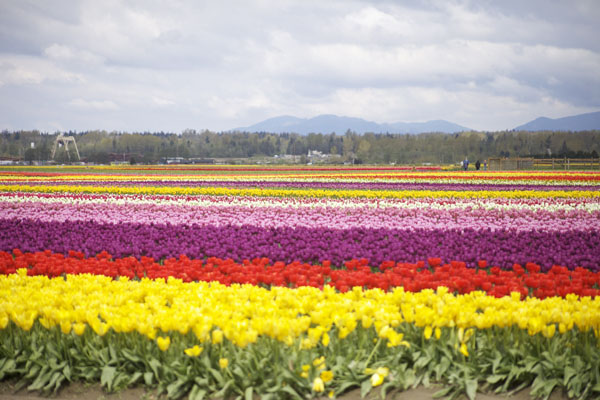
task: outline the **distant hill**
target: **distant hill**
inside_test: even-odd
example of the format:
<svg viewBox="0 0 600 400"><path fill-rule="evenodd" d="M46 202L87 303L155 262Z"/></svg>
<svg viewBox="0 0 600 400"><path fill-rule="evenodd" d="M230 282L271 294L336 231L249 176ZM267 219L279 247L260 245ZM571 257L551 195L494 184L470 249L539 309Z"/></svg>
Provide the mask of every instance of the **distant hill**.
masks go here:
<svg viewBox="0 0 600 400"><path fill-rule="evenodd" d="M285 132L305 135L311 133L321 133L326 134L334 132L338 134L344 134L348 129L360 134L369 132L376 133L407 133L414 134L426 132L438 132L451 133L471 130L470 129L444 120L436 120L425 122L418 122L414 123L400 122L388 124L386 123L382 124L358 118L330 115L320 115L315 117L307 119L299 118L291 116L280 116L268 119L253 125L234 129L234 131L257 132L283 133Z"/></svg>
<svg viewBox="0 0 600 400"><path fill-rule="evenodd" d="M542 131L546 130L551 131L572 131L595 130L600 130L600 112L591 112L593 113L588 113L554 119L543 117L541 117L527 123L514 128L515 130L530 131Z"/></svg>

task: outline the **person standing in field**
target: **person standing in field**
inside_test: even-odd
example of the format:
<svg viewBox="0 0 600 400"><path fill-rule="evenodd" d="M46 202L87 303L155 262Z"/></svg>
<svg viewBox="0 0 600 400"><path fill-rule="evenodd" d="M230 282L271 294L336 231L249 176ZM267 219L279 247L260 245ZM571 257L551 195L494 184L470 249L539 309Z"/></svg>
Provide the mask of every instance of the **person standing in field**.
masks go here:
<svg viewBox="0 0 600 400"><path fill-rule="evenodd" d="M466 172L468 169L469 162L467 157L465 157L465 160L463 162L463 167Z"/></svg>
<svg viewBox="0 0 600 400"><path fill-rule="evenodd" d="M475 164L475 167L478 172L480 169L481 164L479 160L477 160Z"/></svg>

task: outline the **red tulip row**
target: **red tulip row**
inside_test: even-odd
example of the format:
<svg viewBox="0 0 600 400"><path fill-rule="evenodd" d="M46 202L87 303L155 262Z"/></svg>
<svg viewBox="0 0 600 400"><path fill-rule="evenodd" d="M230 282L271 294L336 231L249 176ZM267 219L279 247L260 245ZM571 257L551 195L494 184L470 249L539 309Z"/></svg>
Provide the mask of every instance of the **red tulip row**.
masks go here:
<svg viewBox="0 0 600 400"><path fill-rule="evenodd" d="M387 167L383 166L359 167L289 167L268 168L248 167L241 168L221 167L194 167L186 166L176 167L172 166L166 167L148 166L146 167L129 167L125 169L128 171L197 171L201 172L204 171L210 172L214 171L221 172L300 172L314 171L335 172L362 171L400 171L404 172L411 171L441 171L441 166L403 166ZM87 173L82 173L77 171L55 172L49 172L37 171L33 172L27 171L6 171L2 175L27 176L53 176L76 175L87 175ZM111 173L109 175L124 175L123 173Z"/></svg>
<svg viewBox="0 0 600 400"><path fill-rule="evenodd" d="M325 260L320 266L297 262L287 264L280 262L271 263L266 257L237 263L230 259L224 260L212 257L205 260L190 259L185 256L167 259L160 263L148 257L113 259L109 253L103 252L92 258L86 258L82 252L69 251L68 256L48 251L25 254L16 248L12 253L0 252L0 274L11 274L24 267L29 275L60 276L64 274L90 274L137 279L146 278L155 279L172 277L186 281L216 281L228 285L236 283L243 284L296 287L303 286L323 287L326 283L344 293L356 286L371 289L376 287L386 291L397 286L413 292L445 286L452 292L461 294L482 290L495 297L502 297L518 291L522 297L531 296L542 298L572 294L583 296L600 296L600 273L595 273L583 268L568 269L560 266L553 266L548 273L541 273L539 264L529 263L524 266L515 264L511 270L503 270L497 267L488 267L487 262L482 260L477 268L467 268L465 263L456 261L445 265L440 258L429 258L427 262L409 263L384 262L377 268L371 267L366 259L347 261L342 268L332 268L331 263Z"/></svg>
<svg viewBox="0 0 600 400"><path fill-rule="evenodd" d="M345 179L357 179L380 180L392 182L396 180L403 180L409 179L418 182L428 182L432 183L440 181L450 181L454 180L467 181L474 181L478 183L489 180L492 184L495 181L522 181L526 180L533 181L579 182L600 182L600 174L587 174L569 175L557 173L558 174L541 174L532 176L503 174L492 170L493 174L485 175L481 174L469 175L461 173L460 174L428 175L425 172L421 174L401 175L384 174L380 173L367 175L365 174L358 175L346 174L335 177ZM332 177L327 175L312 175L311 178L327 178Z"/></svg>

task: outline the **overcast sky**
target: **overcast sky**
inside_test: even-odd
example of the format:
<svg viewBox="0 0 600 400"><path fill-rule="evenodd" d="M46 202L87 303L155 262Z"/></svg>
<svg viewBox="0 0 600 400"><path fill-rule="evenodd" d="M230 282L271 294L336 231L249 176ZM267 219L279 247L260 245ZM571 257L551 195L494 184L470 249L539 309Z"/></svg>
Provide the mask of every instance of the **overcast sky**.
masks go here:
<svg viewBox="0 0 600 400"><path fill-rule="evenodd" d="M185 128L223 130L249 125L280 114L307 117L329 114L358 117L377 122L418 122L441 118L478 130L507 130L540 116L559 117L600 110L600 1L519 1L308 1L298 0L224 1L0 0L0 129L80 130L159 131L181 132Z"/></svg>

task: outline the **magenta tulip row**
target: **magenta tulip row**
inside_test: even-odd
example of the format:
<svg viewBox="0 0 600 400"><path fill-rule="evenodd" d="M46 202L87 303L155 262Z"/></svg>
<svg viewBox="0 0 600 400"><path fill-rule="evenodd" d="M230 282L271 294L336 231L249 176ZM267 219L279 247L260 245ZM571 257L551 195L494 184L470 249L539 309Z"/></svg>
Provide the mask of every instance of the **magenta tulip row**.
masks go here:
<svg viewBox="0 0 600 400"><path fill-rule="evenodd" d="M272 188L303 188L326 189L337 189L348 190L352 189L365 190L427 190L442 191L475 190L479 191L488 190L533 190L538 191L561 190L594 190L599 187L593 183L589 184L573 183L569 184L550 182L543 184L520 184L476 182L465 183L439 182L382 182L378 181L356 182L301 181L249 180L162 180L138 180L134 181L118 180L93 181L85 180L59 180L27 181L28 185L38 186L49 185L98 186L113 186L126 187L137 186L182 187L203 187L207 186L216 187L224 187L247 188L251 187ZM8 180L4 183L18 185L23 181L12 181Z"/></svg>

